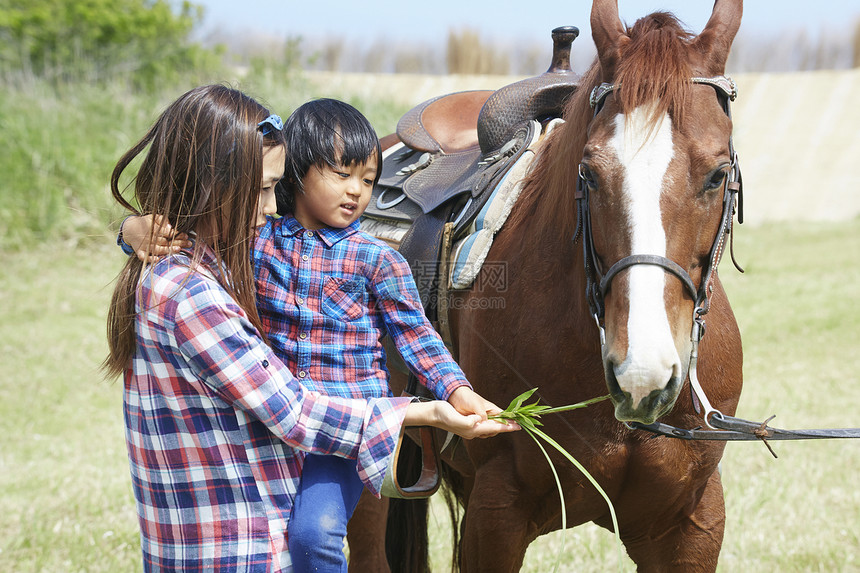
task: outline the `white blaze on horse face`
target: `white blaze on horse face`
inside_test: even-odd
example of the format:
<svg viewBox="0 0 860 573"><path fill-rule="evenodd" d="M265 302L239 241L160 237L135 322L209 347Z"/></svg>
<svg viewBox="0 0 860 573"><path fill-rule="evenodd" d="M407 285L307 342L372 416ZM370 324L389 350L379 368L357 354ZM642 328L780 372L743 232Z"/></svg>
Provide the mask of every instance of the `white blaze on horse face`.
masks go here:
<svg viewBox="0 0 860 573"><path fill-rule="evenodd" d="M662 222L660 201L669 165L674 153L671 124L668 114L664 115L657 126L652 128L648 121L652 113L649 107L639 107L626 117L620 113L615 119L615 133L609 144L614 150L623 170L623 199L627 205L628 227L631 239L631 254L643 254L666 255L666 237ZM634 408L654 390L663 390L672 377L680 374L680 360L674 342L665 307L664 293L666 278L665 271L658 266L640 264L628 268L629 306L627 329L628 348L625 360L614 369L620 389L630 393Z"/></svg>

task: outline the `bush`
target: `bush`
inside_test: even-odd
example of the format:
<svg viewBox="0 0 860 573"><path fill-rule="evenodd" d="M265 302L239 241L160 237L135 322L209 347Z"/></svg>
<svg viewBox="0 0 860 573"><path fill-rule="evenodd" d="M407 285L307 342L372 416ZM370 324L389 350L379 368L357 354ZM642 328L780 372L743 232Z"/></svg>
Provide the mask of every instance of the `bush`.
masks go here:
<svg viewBox="0 0 860 573"><path fill-rule="evenodd" d="M185 0L175 14L168 0L0 0L0 69L5 77L19 75L48 79L56 83L71 81L102 81L118 77L127 77L137 87L151 90L159 83L169 82L192 71L208 70L218 65L218 49L209 50L189 41L189 34L202 18L203 8Z"/></svg>

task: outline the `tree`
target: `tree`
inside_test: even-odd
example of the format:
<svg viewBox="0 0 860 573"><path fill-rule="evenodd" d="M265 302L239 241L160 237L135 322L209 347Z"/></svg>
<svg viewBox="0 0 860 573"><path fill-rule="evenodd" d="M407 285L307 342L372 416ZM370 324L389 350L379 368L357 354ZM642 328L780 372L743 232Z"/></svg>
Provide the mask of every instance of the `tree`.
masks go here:
<svg viewBox="0 0 860 573"><path fill-rule="evenodd" d="M101 79L129 73L138 85L152 85L155 81L185 71L212 64L212 53L189 41L190 33L202 18L203 8L187 0L183 1L175 13L168 0L0 0L0 57L5 72L20 70L42 77L57 79Z"/></svg>

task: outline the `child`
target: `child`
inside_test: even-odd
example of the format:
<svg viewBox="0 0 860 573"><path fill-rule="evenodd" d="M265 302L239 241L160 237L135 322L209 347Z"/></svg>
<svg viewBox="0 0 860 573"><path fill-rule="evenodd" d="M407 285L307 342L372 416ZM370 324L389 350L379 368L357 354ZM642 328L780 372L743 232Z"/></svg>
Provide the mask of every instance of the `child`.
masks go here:
<svg viewBox="0 0 860 573"><path fill-rule="evenodd" d="M220 85L192 89L169 106L141 141L121 158L110 179L113 195L125 208L133 208L120 192L119 181L126 168L149 147L134 181L135 198L143 210L175 225L176 230L194 238L191 247L148 266L132 256L118 279L108 316L109 355L104 364L108 375L124 374L124 409L127 445L140 524L144 570L221 571L252 570L291 571L286 534L301 465L299 450L348 459L364 484L377 495L402 426L431 424L468 437L486 437L512 428L474 416L463 416L445 402L412 403L404 398L353 399L327 396L304 389L263 341L255 302L250 251L255 225L273 226L265 217L275 211L274 185L283 174L285 151L279 119L246 95Z"/></svg>
<svg viewBox="0 0 860 573"><path fill-rule="evenodd" d="M359 231L359 222L381 173L381 152L378 139L369 121L356 108L338 100L320 99L306 103L290 115L284 129L288 151L286 177L279 198L279 212L285 216L262 228L254 253L259 293L258 310L274 347L306 387L330 395L371 398L390 395L382 338L388 334L413 372L437 398L450 401L462 413L485 415L496 407L473 392L464 375L425 316L408 264L393 248ZM297 571L347 571L342 549L347 523L363 490L354 468L330 457L308 455L291 520L290 535ZM325 517L330 517L332 525L321 526Z"/></svg>

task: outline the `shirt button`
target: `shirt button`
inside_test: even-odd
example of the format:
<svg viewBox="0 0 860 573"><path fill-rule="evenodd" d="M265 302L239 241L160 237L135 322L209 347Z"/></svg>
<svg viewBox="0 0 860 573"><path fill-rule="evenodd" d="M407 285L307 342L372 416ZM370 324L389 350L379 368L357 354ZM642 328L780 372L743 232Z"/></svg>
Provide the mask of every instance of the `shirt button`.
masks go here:
<svg viewBox="0 0 860 573"><path fill-rule="evenodd" d="M302 260L307 261L309 260L309 256L307 255L303 255L302 258Z"/></svg>
<svg viewBox="0 0 860 573"><path fill-rule="evenodd" d="M267 360L263 360L262 362L262 366L265 368L267 368L269 366L269 362Z"/></svg>
<svg viewBox="0 0 860 573"><path fill-rule="evenodd" d="M311 231L307 231L306 236L311 237L313 236L313 232Z"/></svg>
<svg viewBox="0 0 860 573"><path fill-rule="evenodd" d="M299 337L303 340L307 338L307 333L301 333Z"/></svg>
<svg viewBox="0 0 860 573"><path fill-rule="evenodd" d="M300 298L296 298L296 302L298 305L302 305L304 303L304 299Z"/></svg>
<svg viewBox="0 0 860 573"><path fill-rule="evenodd" d="M306 377L306 372L302 370L298 374L299 377L302 378Z"/></svg>

